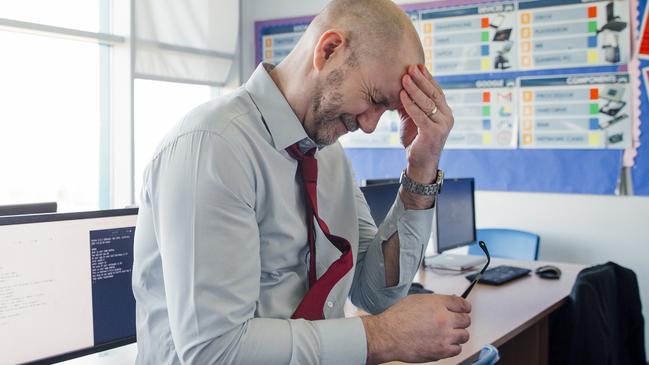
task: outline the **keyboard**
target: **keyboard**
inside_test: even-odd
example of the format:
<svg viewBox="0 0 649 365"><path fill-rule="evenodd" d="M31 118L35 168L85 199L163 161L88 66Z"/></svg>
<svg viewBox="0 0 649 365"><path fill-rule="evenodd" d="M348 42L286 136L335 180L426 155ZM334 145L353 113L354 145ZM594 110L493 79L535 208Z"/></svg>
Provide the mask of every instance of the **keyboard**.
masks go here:
<svg viewBox="0 0 649 365"><path fill-rule="evenodd" d="M532 270L524 268L502 265L487 269L481 277L479 283L494 285L500 285L521 277L528 275ZM474 273L466 276L469 281L473 281L475 277L478 273Z"/></svg>

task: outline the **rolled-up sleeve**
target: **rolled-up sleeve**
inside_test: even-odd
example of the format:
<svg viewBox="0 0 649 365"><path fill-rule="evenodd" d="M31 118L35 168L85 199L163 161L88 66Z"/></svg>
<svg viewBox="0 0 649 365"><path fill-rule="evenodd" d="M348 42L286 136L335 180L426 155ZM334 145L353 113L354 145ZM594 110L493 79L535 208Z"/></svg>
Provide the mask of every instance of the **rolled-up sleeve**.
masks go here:
<svg viewBox="0 0 649 365"><path fill-rule="evenodd" d="M407 294L408 289L419 267L431 233L433 214L433 209L419 210L406 210L398 193L395 200L385 219L377 229L370 214L368 206L360 189L356 188L356 198L360 233L359 244L359 250L351 294L351 299L354 304L371 313L379 313L386 309ZM382 244L396 233L398 234L400 250L399 255L399 281L397 285L392 287L386 287L384 258Z"/></svg>
<svg viewBox="0 0 649 365"><path fill-rule="evenodd" d="M210 132L196 131L180 137L160 152L152 162L141 208L150 211L163 269L164 295L175 352L182 363L193 364L360 364L366 361L366 339L362 321L358 318L311 321L273 318L254 318L260 291L260 239L255 213L255 175L253 167L242 159L242 151L235 151L223 136Z"/></svg>

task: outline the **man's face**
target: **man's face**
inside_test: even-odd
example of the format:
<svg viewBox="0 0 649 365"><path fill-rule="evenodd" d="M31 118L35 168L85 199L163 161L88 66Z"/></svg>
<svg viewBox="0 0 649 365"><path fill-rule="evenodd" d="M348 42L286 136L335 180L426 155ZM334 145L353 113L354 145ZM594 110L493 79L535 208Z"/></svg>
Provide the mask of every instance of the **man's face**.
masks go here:
<svg viewBox="0 0 649 365"><path fill-rule="evenodd" d="M332 144L340 137L348 132L352 132L360 128L366 133L371 133L375 129L380 117L386 110L399 108L398 94L401 89L400 78L406 67L400 67L354 62L348 60L335 67L318 82L311 102L312 108L305 119L304 126L307 133L318 145L324 146Z"/></svg>

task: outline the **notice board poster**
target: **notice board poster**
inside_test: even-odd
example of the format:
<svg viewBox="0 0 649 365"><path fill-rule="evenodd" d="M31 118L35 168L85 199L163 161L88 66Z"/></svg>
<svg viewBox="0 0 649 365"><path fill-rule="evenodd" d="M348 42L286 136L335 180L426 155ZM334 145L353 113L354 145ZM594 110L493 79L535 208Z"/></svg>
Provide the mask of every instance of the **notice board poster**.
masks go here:
<svg viewBox="0 0 649 365"><path fill-rule="evenodd" d="M544 77L527 78L520 80L519 97L521 101L520 119L521 123L520 139L522 148L583 149L625 149L631 147L631 125L630 110L626 97L629 93L629 74L581 74L571 76L555 75Z"/></svg>
<svg viewBox="0 0 649 365"><path fill-rule="evenodd" d="M453 176L475 176L477 188L489 190L565 192L610 194L614 192L621 166L621 155L637 136L632 135L637 120L633 84L628 68L632 49L632 30L631 7L637 5L635 0L595 1L567 0L525 0L493 1L444 0L400 5L408 14L418 32L424 49L426 66L443 88L457 122L448 140L441 164ZM399 121L397 113L385 113L373 134L353 133L341 139L359 179L396 177L406 160L399 139ZM256 22L257 61L280 62L290 51L313 18L307 17ZM546 179L545 169L560 172L565 178ZM372 167L360 161L380 161L380 167ZM576 79L592 81L572 84ZM502 172L497 176L493 175L494 168Z"/></svg>

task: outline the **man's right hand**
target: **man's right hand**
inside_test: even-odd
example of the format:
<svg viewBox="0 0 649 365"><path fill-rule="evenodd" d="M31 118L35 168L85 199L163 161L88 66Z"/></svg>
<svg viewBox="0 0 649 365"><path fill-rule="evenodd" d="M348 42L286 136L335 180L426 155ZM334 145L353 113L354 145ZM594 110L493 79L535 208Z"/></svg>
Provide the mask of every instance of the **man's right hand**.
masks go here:
<svg viewBox="0 0 649 365"><path fill-rule="evenodd" d="M379 315L362 317L366 332L368 347L367 364L376 364L395 360L409 362L420 362L433 361L458 355L461 351L461 345L469 340L469 332L465 329L470 326L471 320L469 314L471 310L471 303L457 296L425 294L407 296Z"/></svg>

